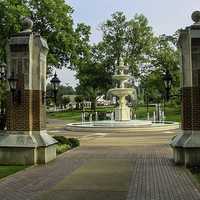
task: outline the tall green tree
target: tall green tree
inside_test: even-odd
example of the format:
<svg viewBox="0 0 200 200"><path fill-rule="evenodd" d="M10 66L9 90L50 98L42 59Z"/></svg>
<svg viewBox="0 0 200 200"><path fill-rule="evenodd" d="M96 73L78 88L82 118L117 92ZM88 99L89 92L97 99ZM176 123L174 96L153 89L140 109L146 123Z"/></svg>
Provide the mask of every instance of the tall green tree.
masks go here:
<svg viewBox="0 0 200 200"><path fill-rule="evenodd" d="M8 41L12 34L16 33L22 30L22 18L27 16L31 18L34 22L33 31L38 33L45 37L48 43L49 48L48 59L48 74L51 74L51 72L54 68L58 68L67 67L71 69L76 69L78 64L79 65L82 61L83 56L88 52L85 52L85 40L88 40L88 32L90 31L90 27L83 24L74 25L72 17L73 9L63 0L1 0L0 3L0 62L6 62L6 57L5 48ZM3 94L3 87L0 86L0 93Z"/></svg>
<svg viewBox="0 0 200 200"><path fill-rule="evenodd" d="M172 77L171 96L177 95L177 100L179 99L178 94L179 94L180 84L180 69L179 56L179 52L176 46L177 38L177 33L174 37L174 35L170 36L162 35L158 37L155 44L156 46L155 50L153 53L151 61L151 69L148 73L144 74L142 78L141 79L141 86L148 94L151 98L151 99L154 103L159 102L164 98L165 93L164 76L167 70L169 71Z"/></svg>
<svg viewBox="0 0 200 200"><path fill-rule="evenodd" d="M140 73L140 71L144 70L144 66L150 62L151 55L154 48L155 38L153 34L152 29L148 24L148 20L144 15L140 15L136 14L131 20L127 20L125 16L122 12L117 12L112 14L112 18L106 21L101 27L103 34L103 39L102 43L104 44L105 55L111 66L111 67L117 65L115 62L116 60L118 65L119 61L119 57L123 57L125 61L130 67L131 73L138 77ZM114 71L115 67L113 67Z"/></svg>
<svg viewBox="0 0 200 200"><path fill-rule="evenodd" d="M59 68L66 67L72 68L72 66L76 66L82 55L83 50L81 48L84 48L84 44L80 44L85 41L81 38L84 34L85 28L84 24L78 24L76 30L74 30L73 25L73 21L72 17L73 9L63 0L1 0L0 3L0 59L5 61L5 48L8 38L14 33L18 32L22 29L21 25L22 17L28 16L34 21L34 25L33 30L39 33L46 38L49 46L48 62L49 70L50 71L55 67ZM77 45L80 49L77 50Z"/></svg>
<svg viewBox="0 0 200 200"><path fill-rule="evenodd" d="M99 49L98 45L93 45L95 46L91 47L91 51L90 60L83 65L77 70L77 74L76 75L79 81L79 85L77 89L77 91L87 99L88 99L92 102L91 107L91 109L96 110L96 100L98 95L105 94L110 87L112 83L112 81L111 74L105 64L102 60L99 60L98 53Z"/></svg>
<svg viewBox="0 0 200 200"><path fill-rule="evenodd" d="M113 85L112 76L114 73L116 65L119 64L120 57L123 57L125 61L130 67L132 74L137 75L139 74L139 69L142 65L140 64L149 62L150 55L152 52L154 38L152 30L148 23L147 19L142 15L135 15L134 19L127 20L125 16L122 12L117 12L112 15L112 17L102 24L101 29L103 33L102 41L95 45L90 45L89 42L88 37L82 37L85 38L84 43L84 53L81 61L77 65L78 67L76 71L78 80L80 84L78 88L84 96L92 101L92 109L96 109L96 99L98 95L105 94ZM90 34L87 30L86 35L85 36Z"/></svg>
<svg viewBox="0 0 200 200"><path fill-rule="evenodd" d="M20 23L22 15L23 16L29 16L30 12L25 3L28 1L22 0L1 0L0 3L0 47L0 60L6 61L5 49L8 38L14 33L19 32L21 28L21 23Z"/></svg>

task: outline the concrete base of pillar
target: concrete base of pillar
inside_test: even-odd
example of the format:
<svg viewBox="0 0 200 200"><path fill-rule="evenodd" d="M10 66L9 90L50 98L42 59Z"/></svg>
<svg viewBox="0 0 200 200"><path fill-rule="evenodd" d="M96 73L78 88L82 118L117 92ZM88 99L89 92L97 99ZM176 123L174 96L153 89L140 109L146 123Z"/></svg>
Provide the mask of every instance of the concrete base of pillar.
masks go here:
<svg viewBox="0 0 200 200"><path fill-rule="evenodd" d="M185 134L183 133L179 134L174 138L172 140L170 143L170 144L173 149L173 158L175 163L185 165L186 167L190 167L198 165L200 165L200 134L194 131L188 132Z"/></svg>
<svg viewBox="0 0 200 200"><path fill-rule="evenodd" d="M186 167L199 166L200 164L200 148L195 148L193 149L185 149L185 165Z"/></svg>
<svg viewBox="0 0 200 200"><path fill-rule="evenodd" d="M22 134L18 134L4 133L0 134L0 164L15 165L26 165L43 164L48 162L56 158L56 145L57 141L47 134L46 131L40 131L28 135Z"/></svg>
<svg viewBox="0 0 200 200"><path fill-rule="evenodd" d="M183 148L173 148L173 156L174 162L178 165L184 165L185 161L185 157L184 150Z"/></svg>

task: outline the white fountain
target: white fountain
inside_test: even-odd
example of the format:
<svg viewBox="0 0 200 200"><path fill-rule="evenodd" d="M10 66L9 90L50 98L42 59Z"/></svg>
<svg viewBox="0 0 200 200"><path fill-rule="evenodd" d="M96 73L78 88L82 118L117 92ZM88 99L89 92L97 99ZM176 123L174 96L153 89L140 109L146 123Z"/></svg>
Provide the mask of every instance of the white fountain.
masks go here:
<svg viewBox="0 0 200 200"><path fill-rule="evenodd" d="M136 98L136 92L135 88L129 88L125 86L131 76L129 74L125 74L125 70L128 70L128 67L125 66L123 61L121 58L119 64L116 68L116 73L117 74L113 75L113 79L118 81L119 84L117 84L115 89L114 87L107 92L119 98L119 104L115 109L115 117L113 117L113 112L111 115L111 120L104 120L102 121L98 120L98 115L96 112L96 120L92 121L92 115L90 115L89 121L85 123L85 116L83 113L82 118L82 122L80 123L75 123L67 124L65 128L67 130L78 132L99 132L99 133L103 132L107 133L118 132L133 132L136 130L141 130L143 131L148 130L152 128L162 130L166 130L173 129L178 127L178 124L174 123L165 123L167 124L159 123L152 123L152 121L148 120L136 120L136 116L137 115L133 115L135 119L131 121L130 108L125 104L127 104L126 100L126 96L130 95L132 98Z"/></svg>
<svg viewBox="0 0 200 200"><path fill-rule="evenodd" d="M134 88L129 88L125 87L125 83L129 80L131 76L128 74L123 73L129 68L125 66L123 61L121 58L119 64L116 68L116 73L117 74L113 75L113 79L119 81L119 88L117 83L116 85L116 88L111 89L107 92L119 98L119 107L118 105L115 109L115 121L129 121L130 119L130 108L126 105L127 101L126 100L126 96L131 95L131 96L136 95L136 92Z"/></svg>

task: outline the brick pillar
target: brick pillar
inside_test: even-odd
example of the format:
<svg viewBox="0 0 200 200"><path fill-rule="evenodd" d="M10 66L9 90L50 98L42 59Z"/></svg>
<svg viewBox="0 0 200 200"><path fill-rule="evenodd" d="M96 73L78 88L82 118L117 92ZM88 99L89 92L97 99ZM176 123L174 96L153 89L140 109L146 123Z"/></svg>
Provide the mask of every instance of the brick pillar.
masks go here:
<svg viewBox="0 0 200 200"><path fill-rule="evenodd" d="M193 84L192 93L192 129L195 131L200 131L200 38L195 38L191 38L192 52L191 51L192 57L192 75L193 73L192 80ZM199 30L199 35L200 33L200 28ZM198 36L200 37L200 35Z"/></svg>
<svg viewBox="0 0 200 200"><path fill-rule="evenodd" d="M184 164L188 166L200 165L200 12L196 11L192 14L192 18L195 23L191 26L181 31L179 42L179 46L181 51L182 59L182 89L183 93L182 100L182 133L177 135L172 141L171 143L174 153L174 161L177 163Z"/></svg>
<svg viewBox="0 0 200 200"><path fill-rule="evenodd" d="M7 46L7 55L8 77L14 73L17 83L16 91L14 93L10 93L8 97L7 116L7 131L6 138L4 135L0 135L0 164L26 164L45 163L55 158L56 156L56 150L55 145L57 141L47 134L46 127L46 103L45 99L46 85L46 67L47 69L46 59L48 51L48 46L46 40L36 33L32 33L32 26L33 24L31 20L26 18L23 23L25 29L21 32L13 35L10 39Z"/></svg>
<svg viewBox="0 0 200 200"><path fill-rule="evenodd" d="M182 130L192 130L192 106L191 108L192 102L192 88L190 87L183 87L182 90L182 109L181 116L182 122L181 124Z"/></svg>

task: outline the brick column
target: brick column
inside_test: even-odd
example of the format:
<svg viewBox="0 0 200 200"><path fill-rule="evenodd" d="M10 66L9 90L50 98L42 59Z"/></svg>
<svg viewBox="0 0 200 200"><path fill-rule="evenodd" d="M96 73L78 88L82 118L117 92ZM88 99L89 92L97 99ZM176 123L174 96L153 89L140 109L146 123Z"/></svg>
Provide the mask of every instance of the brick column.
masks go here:
<svg viewBox="0 0 200 200"><path fill-rule="evenodd" d="M45 99L46 85L46 67L47 69L46 59L48 51L48 46L45 39L38 34L32 32L32 26L33 24L31 20L26 18L23 23L24 27L23 31L12 36L9 41L7 47L7 53L8 77L14 73L17 83L16 91L14 93L10 93L8 97L7 116L7 131L6 135L0 135L0 164L26 164L45 163L55 158L56 156L56 146L55 148L56 140L47 134L46 127L46 103Z"/></svg>
<svg viewBox="0 0 200 200"><path fill-rule="evenodd" d="M182 90L182 107L181 118L182 122L181 124L182 130L192 130L192 106L191 108L192 102L192 87L183 87Z"/></svg>
<svg viewBox="0 0 200 200"><path fill-rule="evenodd" d="M188 166L200 165L200 12L197 11L192 14L192 18L195 23L191 26L181 31L179 42L179 46L181 51L182 57L182 92L183 90L182 97L182 133L177 135L172 141L171 143L174 153L174 159L175 163L184 164Z"/></svg>

